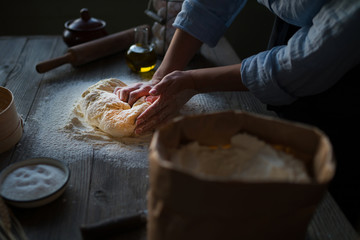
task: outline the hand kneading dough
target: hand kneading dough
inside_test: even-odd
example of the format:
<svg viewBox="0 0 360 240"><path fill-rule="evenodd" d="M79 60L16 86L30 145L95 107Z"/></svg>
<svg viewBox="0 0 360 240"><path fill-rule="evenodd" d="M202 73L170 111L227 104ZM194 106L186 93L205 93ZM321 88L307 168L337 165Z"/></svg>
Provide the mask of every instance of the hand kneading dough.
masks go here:
<svg viewBox="0 0 360 240"><path fill-rule="evenodd" d="M145 100L145 97L140 98L132 107L127 103L120 100L113 92L116 87L123 87L127 85L118 79L111 78L102 80L88 88L82 95L82 97L78 103L77 110L87 123L94 127L96 127L109 134L115 137L125 137L134 135L135 123L136 119L144 110L150 106L150 103Z"/></svg>

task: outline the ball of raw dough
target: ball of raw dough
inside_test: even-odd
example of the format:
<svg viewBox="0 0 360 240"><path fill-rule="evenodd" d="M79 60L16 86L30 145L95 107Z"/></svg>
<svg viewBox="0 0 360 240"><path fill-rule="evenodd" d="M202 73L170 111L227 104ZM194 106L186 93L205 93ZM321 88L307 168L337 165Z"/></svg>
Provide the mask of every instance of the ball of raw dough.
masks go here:
<svg viewBox="0 0 360 240"><path fill-rule="evenodd" d="M134 136L135 122L137 117L150 106L150 103L145 100L145 96L141 98L131 106L126 102L121 101L113 92L116 87L123 87L127 85L118 79L112 78L102 80L88 88L82 95L80 100L77 105L77 111L84 119L88 124L103 131L104 132L114 137L125 137Z"/></svg>

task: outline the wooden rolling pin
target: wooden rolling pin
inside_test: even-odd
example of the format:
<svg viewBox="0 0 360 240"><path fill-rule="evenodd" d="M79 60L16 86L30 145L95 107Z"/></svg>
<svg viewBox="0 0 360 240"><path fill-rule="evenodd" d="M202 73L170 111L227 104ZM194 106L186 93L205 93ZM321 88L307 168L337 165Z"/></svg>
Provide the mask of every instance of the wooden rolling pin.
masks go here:
<svg viewBox="0 0 360 240"><path fill-rule="evenodd" d="M108 56L128 48L134 43L134 27L117 33L106 36L92 41L80 44L69 48L66 54L60 57L41 62L36 65L36 69L38 73L44 73L55 68L68 63L72 64L74 66L78 66L95 60L103 57ZM150 27L147 25L141 25L140 27Z"/></svg>

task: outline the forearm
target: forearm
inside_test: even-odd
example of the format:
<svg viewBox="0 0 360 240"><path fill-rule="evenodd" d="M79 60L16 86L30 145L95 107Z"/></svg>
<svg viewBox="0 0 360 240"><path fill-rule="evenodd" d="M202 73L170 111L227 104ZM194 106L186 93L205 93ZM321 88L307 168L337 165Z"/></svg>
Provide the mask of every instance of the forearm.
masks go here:
<svg viewBox="0 0 360 240"><path fill-rule="evenodd" d="M196 91L202 93L206 92L223 91L249 91L243 84L241 78L240 67L241 69L241 63L227 66L200 69L190 70L188 72L191 77Z"/></svg>
<svg viewBox="0 0 360 240"><path fill-rule="evenodd" d="M183 70L198 50L203 43L189 34L179 29L177 29L174 35L170 45L167 51L161 64L158 69L155 73L153 77L155 79L161 80L167 74L176 70Z"/></svg>

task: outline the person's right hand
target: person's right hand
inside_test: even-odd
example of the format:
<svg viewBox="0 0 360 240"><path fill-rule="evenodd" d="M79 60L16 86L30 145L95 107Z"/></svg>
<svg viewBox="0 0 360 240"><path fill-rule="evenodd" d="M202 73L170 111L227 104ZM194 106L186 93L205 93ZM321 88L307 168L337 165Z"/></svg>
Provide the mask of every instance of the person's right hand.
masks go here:
<svg viewBox="0 0 360 240"><path fill-rule="evenodd" d="M165 76L162 80L151 89L149 93L151 95L148 97L154 97L154 102L142 113L137 117L136 124L135 133L139 135L152 130L168 121L177 115L184 104L193 96L198 93L195 88L194 77L193 71L174 71L169 74Z"/></svg>
<svg viewBox="0 0 360 240"><path fill-rule="evenodd" d="M118 96L121 101L128 102L131 107L137 100L143 96L147 96L150 95L149 92L152 88L153 86L157 84L160 80L159 80L154 79L150 81L145 83L138 83L125 87L119 87L115 88L114 93Z"/></svg>

